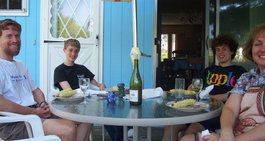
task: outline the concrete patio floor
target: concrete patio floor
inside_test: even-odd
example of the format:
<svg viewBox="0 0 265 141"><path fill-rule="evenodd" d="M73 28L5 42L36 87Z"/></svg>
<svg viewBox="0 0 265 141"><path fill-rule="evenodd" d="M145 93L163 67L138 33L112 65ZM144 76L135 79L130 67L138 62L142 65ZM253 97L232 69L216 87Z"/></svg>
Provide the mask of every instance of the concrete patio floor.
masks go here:
<svg viewBox="0 0 265 141"><path fill-rule="evenodd" d="M163 136L163 128L161 127L152 127L151 130L151 141L161 141ZM93 141L103 141L102 131L102 127L100 126L94 126L92 133L92 137ZM104 140L107 141L111 141L110 137L107 132L108 131L104 130Z"/></svg>

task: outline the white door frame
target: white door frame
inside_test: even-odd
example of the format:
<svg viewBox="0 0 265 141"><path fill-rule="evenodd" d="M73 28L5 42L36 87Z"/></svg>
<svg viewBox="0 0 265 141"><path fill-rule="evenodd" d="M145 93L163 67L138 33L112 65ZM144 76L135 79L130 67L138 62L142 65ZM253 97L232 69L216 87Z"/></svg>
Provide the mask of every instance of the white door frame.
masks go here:
<svg viewBox="0 0 265 141"><path fill-rule="evenodd" d="M152 56L153 60L152 73L153 74L152 77L152 87L155 88L156 86L156 73L157 73L156 71L158 66L157 53L157 45L155 44L154 43ZM157 24L158 8L158 0L154 0L154 7L155 5L154 12L154 30L153 28L154 32L154 39L157 38Z"/></svg>
<svg viewBox="0 0 265 141"><path fill-rule="evenodd" d="M43 91L47 99L47 94L51 92L47 91L51 88L49 87L47 81L48 81L48 77L43 74L48 74L47 69L48 66L46 65L48 64L47 59L48 61L47 55L48 53L47 44L44 43L45 38L44 40L45 35L49 34L48 30L48 26L49 25L45 24L49 18L48 14L49 10L46 9L50 8L49 7L46 1L48 0L40 0L40 6L41 4L40 13L40 57L40 71L39 75L40 79L39 85L41 90ZM98 81L102 82L102 74L103 54L103 2L100 2L100 7L99 24L98 47L98 53L99 51L98 58ZM44 9L45 9L47 10L43 10Z"/></svg>

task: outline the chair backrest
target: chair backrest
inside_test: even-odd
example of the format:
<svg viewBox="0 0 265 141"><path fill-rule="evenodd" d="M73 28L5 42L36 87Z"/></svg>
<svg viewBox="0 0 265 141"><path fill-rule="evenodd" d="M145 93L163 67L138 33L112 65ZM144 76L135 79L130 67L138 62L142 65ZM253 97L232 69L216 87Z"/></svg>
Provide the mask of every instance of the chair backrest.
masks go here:
<svg viewBox="0 0 265 141"><path fill-rule="evenodd" d="M53 82L50 87L50 90L46 97L46 101L49 102L50 102L54 99L53 95L58 92L59 92L59 90L54 84Z"/></svg>

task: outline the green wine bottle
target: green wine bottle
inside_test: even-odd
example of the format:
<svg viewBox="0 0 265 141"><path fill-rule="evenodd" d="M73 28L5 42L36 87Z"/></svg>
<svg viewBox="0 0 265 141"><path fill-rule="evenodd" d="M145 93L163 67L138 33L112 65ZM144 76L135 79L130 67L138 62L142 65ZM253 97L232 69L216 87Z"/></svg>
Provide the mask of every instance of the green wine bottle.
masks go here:
<svg viewBox="0 0 265 141"><path fill-rule="evenodd" d="M138 66L139 62L137 55L135 55L134 58L134 68L130 81L130 104L133 105L141 105L142 103L142 80L140 75Z"/></svg>

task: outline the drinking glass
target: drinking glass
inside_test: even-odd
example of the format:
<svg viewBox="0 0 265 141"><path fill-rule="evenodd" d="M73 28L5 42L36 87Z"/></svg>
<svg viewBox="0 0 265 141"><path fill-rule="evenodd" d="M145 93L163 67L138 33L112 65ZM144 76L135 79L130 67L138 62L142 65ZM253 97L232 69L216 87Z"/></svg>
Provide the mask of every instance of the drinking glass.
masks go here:
<svg viewBox="0 0 265 141"><path fill-rule="evenodd" d="M175 78L175 96L176 100L182 100L183 98L182 94L185 88L185 79L183 78Z"/></svg>
<svg viewBox="0 0 265 141"><path fill-rule="evenodd" d="M193 78L192 80L192 84L191 85L194 92L195 90L196 96L196 101L199 101L199 94L201 91L203 87L203 80L200 78Z"/></svg>
<svg viewBox="0 0 265 141"><path fill-rule="evenodd" d="M79 86L84 95L84 104L86 102L85 99L86 95L86 91L88 90L90 82L90 79L88 78L80 78L78 79L79 81ZM89 94L88 96L90 96Z"/></svg>

